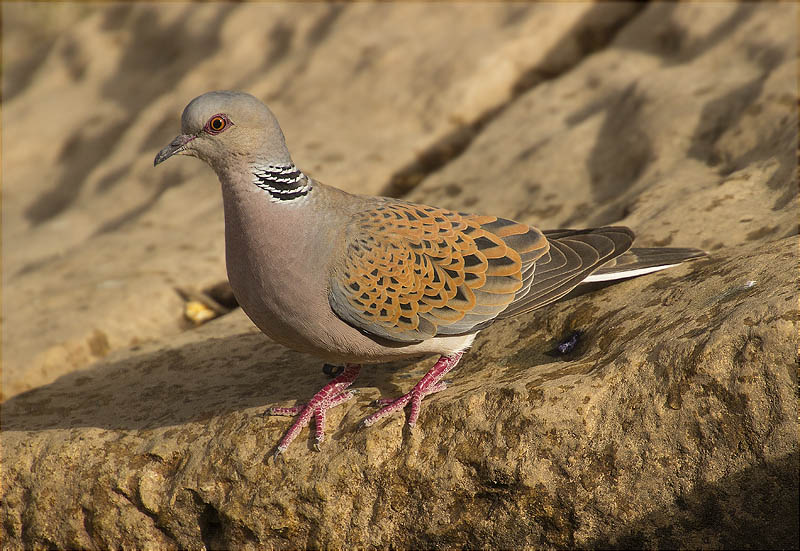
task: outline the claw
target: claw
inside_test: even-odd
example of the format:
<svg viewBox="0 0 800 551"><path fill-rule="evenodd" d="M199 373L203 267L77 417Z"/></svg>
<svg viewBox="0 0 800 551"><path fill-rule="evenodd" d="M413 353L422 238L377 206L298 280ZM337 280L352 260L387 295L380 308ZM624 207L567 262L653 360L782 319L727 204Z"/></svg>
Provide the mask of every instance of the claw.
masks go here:
<svg viewBox="0 0 800 551"><path fill-rule="evenodd" d="M287 407L269 407L261 416L294 416L299 414L303 410L304 405L297 405L299 406Z"/></svg>
<svg viewBox="0 0 800 551"><path fill-rule="evenodd" d="M357 393L352 390L347 390L357 376L360 369L359 365L347 365L343 372L317 392L307 404L287 408L275 407L269 408L266 413L270 415L297 415L298 417L279 442L276 453L276 457L284 452L304 427L308 425L313 416L316 420L316 428L315 432L316 440L314 447L319 452L319 445L324 439L325 414L327 410L340 404L352 398Z"/></svg>
<svg viewBox="0 0 800 551"><path fill-rule="evenodd" d="M379 420L403 408L410 402L411 406L407 424L410 428L414 427L417 421L420 409L421 400L428 395L447 389L447 383L441 380L460 360L462 353L457 353L450 356L442 356L437 362L410 392L396 399L380 399L375 401L376 405L383 406L382 409L363 420L363 426L370 426Z"/></svg>

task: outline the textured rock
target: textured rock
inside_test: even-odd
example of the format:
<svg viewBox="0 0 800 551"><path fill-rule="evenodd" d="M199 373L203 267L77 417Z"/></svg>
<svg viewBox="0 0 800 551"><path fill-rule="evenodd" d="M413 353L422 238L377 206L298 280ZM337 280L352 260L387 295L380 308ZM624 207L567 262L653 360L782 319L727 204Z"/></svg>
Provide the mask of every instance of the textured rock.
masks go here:
<svg viewBox="0 0 800 551"><path fill-rule="evenodd" d="M16 140L4 140L4 396L2 407L2 544L3 548L87 548L520 547L795 548L798 543L798 331L796 6L782 5L535 6L206 6L28 7L3 4L4 41L24 45L25 22L41 20L39 47L30 58L4 57L4 127ZM261 417L264 408L309 396L325 381L319 360L273 345L237 310L195 329L182 320L184 302L174 288L206 289L224 277L219 186L198 163L182 162L160 175L150 169L154 151L175 133L177 114L188 97L220 86L246 88L272 101L300 165L327 182L369 192L387 189L442 206L515 216L543 227L620 222L635 227L644 244L707 247L713 255L706 260L570 298L544 310L497 324L482 333L453 375L450 389L426 400L416 432L406 433L399 415L367 430L357 428L373 399L407 390L431 360L367 368L356 383L362 394L330 413L330 436L318 454L307 431L277 465L268 458L289 420ZM550 355L557 342L577 329L583 334L569 355Z"/></svg>
<svg viewBox="0 0 800 551"><path fill-rule="evenodd" d="M311 438L303 438L278 465L267 459L287 421L259 416L265 406L311 394L324 378L317 360L281 349L253 331L241 313L176 337L168 347L115 352L95 366L4 402L4 541L18 546L105 547L122 540L135 547L339 547L366 544L403 547L458 546L514 547L521 542L536 546L791 547L797 532L796 336L799 314L793 280L797 243L791 238L710 259L659 278L643 278L569 300L535 315L498 324L483 333L446 393L429 400L416 433L404 435L400 416L365 431L357 428L373 399L407 387L428 365L374 367L360 381L361 397L331 414L334 431L320 454L311 452ZM575 328L586 332L575 353L557 360L547 354L556 339ZM752 287L745 284L757 268L760 280Z"/></svg>
<svg viewBox="0 0 800 551"><path fill-rule="evenodd" d="M545 227L623 223L635 229L642 243L661 246L700 246L710 250L796 235L797 77L795 6L726 5L713 8L666 3L651 6L618 33L607 49L585 60L577 69L532 89L502 111L461 156L413 190L411 199L431 201L464 211L477 208L492 214L504 214Z"/></svg>

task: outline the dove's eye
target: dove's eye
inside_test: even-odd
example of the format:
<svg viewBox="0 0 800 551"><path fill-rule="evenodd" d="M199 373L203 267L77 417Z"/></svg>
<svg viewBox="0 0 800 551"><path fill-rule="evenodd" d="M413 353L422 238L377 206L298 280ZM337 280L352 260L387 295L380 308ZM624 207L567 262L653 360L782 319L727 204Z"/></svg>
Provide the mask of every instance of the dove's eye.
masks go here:
<svg viewBox="0 0 800 551"><path fill-rule="evenodd" d="M228 126L232 124L227 117L223 114L218 114L211 117L207 122L203 130L211 134L217 134L225 130Z"/></svg>

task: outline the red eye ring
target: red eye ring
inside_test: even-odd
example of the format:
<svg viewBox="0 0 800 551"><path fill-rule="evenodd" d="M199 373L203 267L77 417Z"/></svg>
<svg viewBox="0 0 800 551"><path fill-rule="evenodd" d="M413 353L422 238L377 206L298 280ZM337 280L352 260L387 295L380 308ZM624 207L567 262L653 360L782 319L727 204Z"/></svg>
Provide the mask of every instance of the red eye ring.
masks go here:
<svg viewBox="0 0 800 551"><path fill-rule="evenodd" d="M204 131L208 133L213 135L218 134L225 130L228 126L232 124L225 114L218 114L213 116L209 119L204 127Z"/></svg>

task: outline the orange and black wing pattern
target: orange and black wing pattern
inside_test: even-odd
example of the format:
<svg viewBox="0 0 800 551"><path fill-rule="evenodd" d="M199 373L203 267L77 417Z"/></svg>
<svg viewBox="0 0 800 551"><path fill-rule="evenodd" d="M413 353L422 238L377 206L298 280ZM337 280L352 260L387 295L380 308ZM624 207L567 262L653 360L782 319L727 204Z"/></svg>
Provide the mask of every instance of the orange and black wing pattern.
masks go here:
<svg viewBox="0 0 800 551"><path fill-rule="evenodd" d="M495 318L525 293L533 280L536 262L548 253L549 241L540 231L527 225L491 216L461 214L444 209L398 201L385 201L355 215L348 226L343 245L332 268L330 279L329 301L334 312L343 320L368 334L399 342L416 342L437 336L467 334L477 330Z"/></svg>

